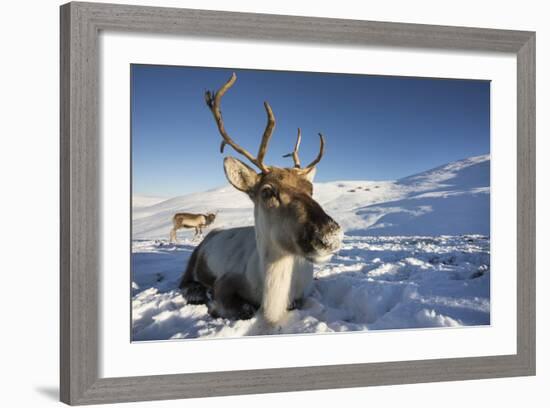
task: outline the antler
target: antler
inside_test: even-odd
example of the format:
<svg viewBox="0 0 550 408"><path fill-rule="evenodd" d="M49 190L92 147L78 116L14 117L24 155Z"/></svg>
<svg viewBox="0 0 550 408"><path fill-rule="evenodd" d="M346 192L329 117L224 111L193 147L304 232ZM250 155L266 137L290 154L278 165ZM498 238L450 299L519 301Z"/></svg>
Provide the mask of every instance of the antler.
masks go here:
<svg viewBox="0 0 550 408"><path fill-rule="evenodd" d="M295 145L294 150L290 153L283 155L283 157L292 157L295 165L293 166L296 168L301 168L301 165L298 153L299 148L301 141L301 130L302 129L298 128L297 139Z"/></svg>
<svg viewBox="0 0 550 408"><path fill-rule="evenodd" d="M320 133L319 132L320 142L320 149L317 157L309 164L305 167L308 169L312 168L318 164L321 160L324 154L324 149L325 143L324 136Z"/></svg>
<svg viewBox="0 0 550 408"><path fill-rule="evenodd" d="M220 107L221 98L233 85L238 77L233 73L229 80L216 92L207 91L205 94L205 100L214 117L220 133L223 139L220 146L220 152L223 153L226 144L230 145L237 152L244 156L264 173L268 173L269 169L263 162L267 149L268 144L273 132L275 125L275 119L271 108L267 101L263 103L267 114L267 123L258 152L256 157L233 141L225 129L221 112Z"/></svg>
<svg viewBox="0 0 550 408"><path fill-rule="evenodd" d="M292 157L295 165L293 166L296 168L301 168L300 158L299 160L298 152L301 141L301 130L302 129L298 128L297 138L293 152L283 155L283 157ZM325 144L324 137L321 133L319 133L320 139L320 150L317 157L310 164L305 167L305 169L309 169L313 167L320 162L324 153L324 148Z"/></svg>

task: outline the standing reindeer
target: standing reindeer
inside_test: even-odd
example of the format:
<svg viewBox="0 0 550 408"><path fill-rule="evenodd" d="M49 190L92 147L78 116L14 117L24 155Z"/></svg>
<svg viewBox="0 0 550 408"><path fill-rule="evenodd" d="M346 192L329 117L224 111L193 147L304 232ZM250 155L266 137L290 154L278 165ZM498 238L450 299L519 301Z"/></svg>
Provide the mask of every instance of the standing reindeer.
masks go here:
<svg viewBox="0 0 550 408"><path fill-rule="evenodd" d="M268 121L256 157L233 141L225 129L220 108L221 99L237 80L234 72L230 79L216 93L206 92L205 100L213 115L222 138L221 153L227 144L258 168L259 173L238 159L231 157L224 158L224 168L227 179L235 188L247 194L254 204L254 226L211 231L194 251L181 280L180 289L189 304L207 303L211 315L239 319L250 319L259 307L260 315L271 328L284 322L288 310L299 306L311 288L313 273L313 263L320 263L329 259L340 247L343 234L340 227L321 207L312 197L313 190L312 181L318 164L324 153L324 137L320 134L320 150L317 158L304 168L299 164L298 151L301 135L299 130L296 146L291 154L295 164L293 168L281 168L264 164L264 159L275 124L275 119L269 103L264 103ZM210 302L206 293L210 288L212 296Z"/></svg>
<svg viewBox="0 0 550 408"><path fill-rule="evenodd" d="M213 223L216 217L216 214L210 213L204 214L182 213L176 213L172 219L173 223L173 227L170 233L170 242L177 242L177 230L183 228L195 228L195 237L202 233L202 228L203 228Z"/></svg>

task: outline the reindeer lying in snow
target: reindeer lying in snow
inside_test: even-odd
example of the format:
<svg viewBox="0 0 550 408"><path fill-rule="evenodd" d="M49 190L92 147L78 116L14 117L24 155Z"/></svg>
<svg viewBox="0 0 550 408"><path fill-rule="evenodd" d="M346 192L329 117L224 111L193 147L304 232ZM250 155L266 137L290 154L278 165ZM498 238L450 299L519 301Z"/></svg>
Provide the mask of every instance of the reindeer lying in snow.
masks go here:
<svg viewBox="0 0 550 408"><path fill-rule="evenodd" d="M292 155L295 165L292 169L264 165L264 159L275 124L275 119L269 103L264 103L268 118L268 122L256 157L234 142L225 130L219 104L223 96L237 79L235 73L216 93L206 92L205 101L212 112L222 138L221 153L226 143L260 169L259 173L244 163L232 157L224 158L224 168L227 179L235 188L247 194L254 204L254 226L211 231L194 251L180 282L182 294L190 304L207 303L210 315L241 319L250 319L259 307L261 316L270 327L283 323L288 309L295 308L310 291L313 274L313 263L325 262L340 247L343 234L340 227L321 207L312 197L313 188L312 181L318 164L324 153L324 137L320 134L320 151L316 159L302 169L298 156L301 135L299 130L297 141ZM212 290L212 301L208 299L207 290Z"/></svg>
<svg viewBox="0 0 550 408"><path fill-rule="evenodd" d="M200 234L202 235L202 228L203 228L213 223L217 215L212 213L204 214L182 213L176 213L172 219L173 223L173 227L170 233L170 242L177 242L177 230L183 228L195 228L195 237Z"/></svg>

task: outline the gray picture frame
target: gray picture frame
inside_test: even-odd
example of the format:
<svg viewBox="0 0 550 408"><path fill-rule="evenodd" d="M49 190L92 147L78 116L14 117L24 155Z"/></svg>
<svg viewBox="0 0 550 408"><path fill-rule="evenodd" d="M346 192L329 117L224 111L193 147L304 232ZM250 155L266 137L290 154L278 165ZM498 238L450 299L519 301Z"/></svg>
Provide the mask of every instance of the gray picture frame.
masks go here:
<svg viewBox="0 0 550 408"><path fill-rule="evenodd" d="M535 371L535 32L286 16L77 2L61 6L60 117L61 180L60 203L61 230L60 307L60 400L72 405L307 390L534 375ZM99 378L98 316L100 252L99 205L99 166L101 159L99 145L98 35L101 30L239 39L352 45L358 47L369 45L513 53L517 59L517 353L513 355L307 367L115 378Z"/></svg>

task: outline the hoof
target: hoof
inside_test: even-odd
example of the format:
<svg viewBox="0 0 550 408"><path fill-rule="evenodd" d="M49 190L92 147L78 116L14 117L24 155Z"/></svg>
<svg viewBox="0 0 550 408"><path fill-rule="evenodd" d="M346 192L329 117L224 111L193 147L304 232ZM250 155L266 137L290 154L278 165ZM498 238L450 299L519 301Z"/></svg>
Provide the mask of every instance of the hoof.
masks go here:
<svg viewBox="0 0 550 408"><path fill-rule="evenodd" d="M257 309L253 306L247 303L244 303L242 307L239 314L238 319L241 320L248 320L252 318L255 314Z"/></svg>
<svg viewBox="0 0 550 408"><path fill-rule="evenodd" d="M291 311L297 309L301 309L303 306L304 301L303 298L297 298L299 299L295 299L291 302L290 303L287 309L289 311Z"/></svg>
<svg viewBox="0 0 550 408"><path fill-rule="evenodd" d="M195 282L186 285L181 289L181 293L184 299L186 300L187 304L194 304L192 305L201 304L205 304L208 300L207 291L205 287L199 283Z"/></svg>

